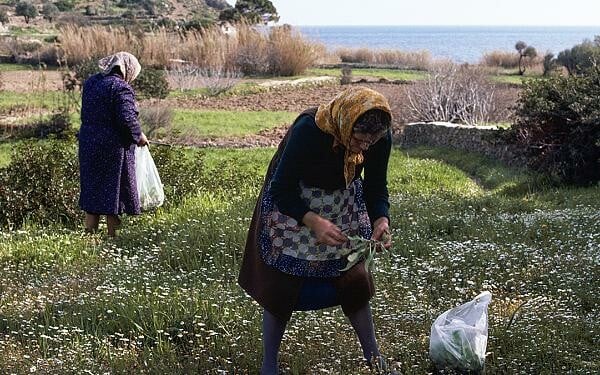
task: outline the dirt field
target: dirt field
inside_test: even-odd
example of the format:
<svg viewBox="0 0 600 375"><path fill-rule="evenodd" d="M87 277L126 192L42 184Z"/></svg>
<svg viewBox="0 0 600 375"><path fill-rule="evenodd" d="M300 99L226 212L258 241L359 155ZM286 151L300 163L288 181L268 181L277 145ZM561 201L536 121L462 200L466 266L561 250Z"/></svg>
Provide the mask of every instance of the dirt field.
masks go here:
<svg viewBox="0 0 600 375"><path fill-rule="evenodd" d="M174 98L162 100L161 104L176 108L219 110L252 111L260 110L298 112L327 102L346 87L338 84L328 84L324 85L301 85L296 87L282 85L278 85L267 92L245 95L217 97L196 97ZM29 92L37 90L62 90L62 84L60 72L52 71L12 71L2 72L3 90L19 92ZM369 87L382 93L387 97L392 108L394 128L398 132L403 124L414 121L407 107L407 97L406 91L410 89L410 85L404 84L367 82L357 83ZM285 128L269 130L259 134L241 138L177 140L177 143L200 146L252 147L257 146L272 146L277 144L285 132ZM513 89L499 89L497 97L501 99L501 106L507 108L514 103L517 92ZM153 100L140 102L140 106L150 106L154 104Z"/></svg>
<svg viewBox="0 0 600 375"><path fill-rule="evenodd" d="M54 91L61 90L63 86L61 78L61 73L57 71L33 71L25 70L23 71L15 71L1 72L0 75L2 79L2 85L0 89L10 91L22 93L26 92L47 90L48 91Z"/></svg>

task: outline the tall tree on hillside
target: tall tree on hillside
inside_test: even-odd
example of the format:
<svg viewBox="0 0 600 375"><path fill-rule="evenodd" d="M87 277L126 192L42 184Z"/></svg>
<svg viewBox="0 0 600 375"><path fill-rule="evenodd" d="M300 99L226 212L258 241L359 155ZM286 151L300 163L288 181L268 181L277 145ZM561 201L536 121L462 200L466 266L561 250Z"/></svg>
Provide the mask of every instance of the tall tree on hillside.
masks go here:
<svg viewBox="0 0 600 375"><path fill-rule="evenodd" d="M527 46L526 42L519 41L515 44L515 48L519 54L519 75L523 75L526 69L526 65L523 60L525 58L533 59L537 56L537 52L535 48L531 46Z"/></svg>
<svg viewBox="0 0 600 375"><path fill-rule="evenodd" d="M26 23L29 23L31 19L37 17L38 15L38 11L35 5L30 2L26 1L21 1L15 5L15 15L19 16L23 16Z"/></svg>
<svg viewBox="0 0 600 375"><path fill-rule="evenodd" d="M270 0L238 0L233 8L224 9L220 14L219 19L229 21L236 21L242 19L242 18L253 24L263 23L265 24L272 21L276 22L280 19L276 9Z"/></svg>

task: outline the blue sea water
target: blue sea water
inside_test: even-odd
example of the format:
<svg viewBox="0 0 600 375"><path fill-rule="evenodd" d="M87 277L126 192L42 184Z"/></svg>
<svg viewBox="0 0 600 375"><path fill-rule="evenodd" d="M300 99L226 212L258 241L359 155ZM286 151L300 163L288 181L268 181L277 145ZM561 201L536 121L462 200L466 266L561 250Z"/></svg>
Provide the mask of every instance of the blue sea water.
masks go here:
<svg viewBox="0 0 600 375"><path fill-rule="evenodd" d="M570 48L586 39L593 40L595 35L600 35L600 26L446 26L298 26L297 29L308 39L323 43L330 50L341 47L348 47L352 48L365 47L372 49L397 49L405 51L428 50L434 58L449 58L457 62L477 63L485 52L490 52L495 50L514 51L514 44L520 40L536 48L539 54L545 54L546 50L556 54L565 49Z"/></svg>

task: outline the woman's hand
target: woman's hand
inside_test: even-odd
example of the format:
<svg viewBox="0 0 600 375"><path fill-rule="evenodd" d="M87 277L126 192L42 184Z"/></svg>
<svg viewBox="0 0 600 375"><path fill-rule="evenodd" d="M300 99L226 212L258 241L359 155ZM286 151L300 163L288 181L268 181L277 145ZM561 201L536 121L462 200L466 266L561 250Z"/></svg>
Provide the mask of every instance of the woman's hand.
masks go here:
<svg viewBox="0 0 600 375"><path fill-rule="evenodd" d="M389 227L389 222L387 217L381 217L374 221L373 227L373 231L371 239L377 240L383 242L386 249L390 248L392 243L391 238Z"/></svg>
<svg viewBox="0 0 600 375"><path fill-rule="evenodd" d="M315 233L316 239L318 244L324 244L332 246L336 246L341 245L349 239L340 231L342 230L330 221L313 212L309 212L303 216L303 223Z"/></svg>
<svg viewBox="0 0 600 375"><path fill-rule="evenodd" d="M140 139L138 143L137 142L137 146L142 147L148 145L148 140L144 133L142 133L140 137Z"/></svg>

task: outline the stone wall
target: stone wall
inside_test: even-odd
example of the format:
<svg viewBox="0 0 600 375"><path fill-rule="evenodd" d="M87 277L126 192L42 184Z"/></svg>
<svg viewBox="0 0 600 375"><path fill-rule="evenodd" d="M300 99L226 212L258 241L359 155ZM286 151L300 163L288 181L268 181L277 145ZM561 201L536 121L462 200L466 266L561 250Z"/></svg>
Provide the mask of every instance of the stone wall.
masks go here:
<svg viewBox="0 0 600 375"><path fill-rule="evenodd" d="M526 158L520 154L519 150L516 146L507 143L498 137L498 128L494 126L474 126L455 124L443 122L430 122L428 123L411 123L405 126L403 130L395 139L395 144L404 147L412 147L423 145L445 147L479 153L494 159L499 160L509 165L523 167L526 165Z"/></svg>

